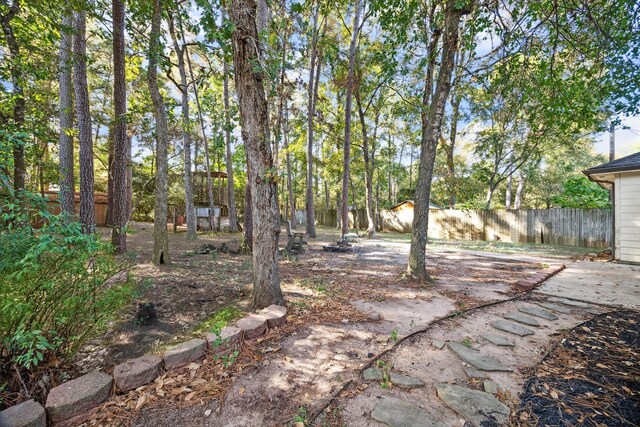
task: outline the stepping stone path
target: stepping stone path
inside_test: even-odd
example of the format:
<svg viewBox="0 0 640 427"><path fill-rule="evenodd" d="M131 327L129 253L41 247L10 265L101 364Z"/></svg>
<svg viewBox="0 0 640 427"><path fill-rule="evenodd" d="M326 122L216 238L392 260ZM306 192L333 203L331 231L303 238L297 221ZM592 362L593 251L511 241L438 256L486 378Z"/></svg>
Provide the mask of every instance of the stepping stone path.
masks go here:
<svg viewBox="0 0 640 427"><path fill-rule="evenodd" d="M532 335L535 333L529 329L523 327L519 325L503 320L495 320L497 321L491 322L491 326L499 330L523 337L528 335Z"/></svg>
<svg viewBox="0 0 640 427"><path fill-rule="evenodd" d="M562 314L569 314L571 313L571 309L567 307L548 302L536 302L538 305L547 309L555 311Z"/></svg>
<svg viewBox="0 0 640 427"><path fill-rule="evenodd" d="M463 369L468 378L473 379L487 379L489 378L488 374L476 368L472 367L464 367Z"/></svg>
<svg viewBox="0 0 640 427"><path fill-rule="evenodd" d="M448 346L460 359L478 369L485 371L496 371L511 372L512 370L497 360L483 354L476 350L467 347L458 343L449 343Z"/></svg>
<svg viewBox="0 0 640 427"><path fill-rule="evenodd" d="M583 308L589 308L592 306L588 304L581 302L563 298L554 297L550 297L547 301L554 302L555 302L567 305L572 307Z"/></svg>
<svg viewBox="0 0 640 427"><path fill-rule="evenodd" d="M497 395L499 391L498 385L494 382L489 380L484 380L483 385L484 391L493 395Z"/></svg>
<svg viewBox="0 0 640 427"><path fill-rule="evenodd" d="M532 315L544 319L553 321L558 319L558 316L546 310L539 308L531 306L525 306L517 308L520 312Z"/></svg>
<svg viewBox="0 0 640 427"><path fill-rule="evenodd" d="M432 416L422 408L403 400L392 397L383 397L375 406L371 414L372 419L385 424L391 427L446 427L446 425Z"/></svg>
<svg viewBox="0 0 640 427"><path fill-rule="evenodd" d="M528 316L522 315L518 313L508 313L503 316L503 317L507 319L516 321L517 322L525 324L529 326L539 327L540 326L539 322L535 319Z"/></svg>
<svg viewBox="0 0 640 427"><path fill-rule="evenodd" d="M388 378L392 384L400 387L409 389L424 386L424 382L420 379L400 374L393 372L388 373ZM363 376L365 380L370 381L379 381L383 380L383 373L381 370L374 368L368 368L363 372Z"/></svg>
<svg viewBox="0 0 640 427"><path fill-rule="evenodd" d="M488 334L481 334L481 336L490 342L495 345L500 346L514 347L515 343L511 341L504 337L496 335Z"/></svg>
<svg viewBox="0 0 640 427"><path fill-rule="evenodd" d="M465 418L475 427L498 426L506 424L510 415L510 408L488 393L451 384L441 384L436 387L438 396L446 405L457 413Z"/></svg>

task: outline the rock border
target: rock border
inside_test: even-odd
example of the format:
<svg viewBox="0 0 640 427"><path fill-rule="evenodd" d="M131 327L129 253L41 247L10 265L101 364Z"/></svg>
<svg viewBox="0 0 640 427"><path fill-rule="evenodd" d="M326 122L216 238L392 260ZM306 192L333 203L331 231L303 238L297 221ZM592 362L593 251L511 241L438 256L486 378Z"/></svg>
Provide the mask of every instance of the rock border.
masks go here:
<svg viewBox="0 0 640 427"><path fill-rule="evenodd" d="M554 264L543 270L537 272L524 279L520 279L516 281L513 285L516 289L520 291L527 292L532 290L540 285L550 278L566 268L566 264Z"/></svg>
<svg viewBox="0 0 640 427"><path fill-rule="evenodd" d="M222 329L220 335L208 333L201 338L195 338L168 348L162 355L148 354L138 358L126 361L114 367L113 374L109 375L98 371L94 371L64 383L50 390L45 406L32 400L26 401L8 408L0 412L0 424L4 427L61 427L83 421L93 413L98 406L104 402L113 394L123 394L130 390L153 382L164 371L180 369L191 362L203 359L209 352L217 356L228 354L240 345L243 340L252 340L264 335L269 330L286 324L287 310L284 306L272 305L257 313L250 313ZM87 402L79 410L78 406L56 405L55 401L65 398L71 388L73 401ZM108 392L104 392L107 376L109 380ZM68 387L75 383L82 383L83 387ZM57 399L48 399L58 395Z"/></svg>

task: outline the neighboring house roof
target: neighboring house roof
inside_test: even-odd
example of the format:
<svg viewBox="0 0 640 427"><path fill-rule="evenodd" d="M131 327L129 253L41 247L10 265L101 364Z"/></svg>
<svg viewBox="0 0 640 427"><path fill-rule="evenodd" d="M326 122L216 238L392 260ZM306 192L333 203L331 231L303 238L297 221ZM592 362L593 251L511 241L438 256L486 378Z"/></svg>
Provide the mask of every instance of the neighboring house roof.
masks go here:
<svg viewBox="0 0 640 427"><path fill-rule="evenodd" d="M391 207L390 210L393 210L405 204L409 204L412 206L414 206L414 201L412 200L405 200ZM441 207L437 205L432 202L430 202L429 207L433 209L441 209Z"/></svg>
<svg viewBox="0 0 640 427"><path fill-rule="evenodd" d="M582 172L588 176L596 174L600 174L616 172L620 172L636 170L640 170L640 152L633 154L590 168Z"/></svg>

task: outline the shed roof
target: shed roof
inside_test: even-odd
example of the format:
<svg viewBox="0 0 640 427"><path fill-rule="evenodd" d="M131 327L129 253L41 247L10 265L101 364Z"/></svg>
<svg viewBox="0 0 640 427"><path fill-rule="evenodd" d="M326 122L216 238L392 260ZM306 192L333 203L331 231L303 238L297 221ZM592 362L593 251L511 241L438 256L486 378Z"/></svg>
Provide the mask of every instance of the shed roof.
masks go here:
<svg viewBox="0 0 640 427"><path fill-rule="evenodd" d="M596 166L583 171L584 174L588 176L595 174L630 171L635 170L640 170L640 152L638 152L633 154Z"/></svg>

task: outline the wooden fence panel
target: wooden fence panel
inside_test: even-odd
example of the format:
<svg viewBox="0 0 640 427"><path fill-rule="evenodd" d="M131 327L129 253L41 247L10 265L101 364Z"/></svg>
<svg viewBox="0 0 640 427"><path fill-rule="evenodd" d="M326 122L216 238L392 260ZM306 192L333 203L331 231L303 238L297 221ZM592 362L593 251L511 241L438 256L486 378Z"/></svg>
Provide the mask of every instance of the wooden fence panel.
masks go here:
<svg viewBox="0 0 640 427"><path fill-rule="evenodd" d="M431 238L498 241L518 243L531 243L588 247L610 247L612 228L612 214L610 210L602 209L540 209L518 210L467 210L431 209L429 215L429 234ZM382 210L379 215L383 231L410 232L412 224L412 214L407 216L407 211L397 212ZM316 211L317 224L335 227L337 223L337 212L333 210ZM365 210L360 208L356 213L358 229L365 229L368 223Z"/></svg>

